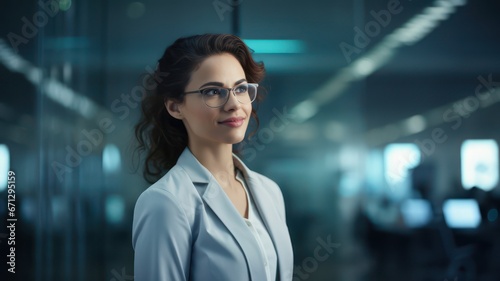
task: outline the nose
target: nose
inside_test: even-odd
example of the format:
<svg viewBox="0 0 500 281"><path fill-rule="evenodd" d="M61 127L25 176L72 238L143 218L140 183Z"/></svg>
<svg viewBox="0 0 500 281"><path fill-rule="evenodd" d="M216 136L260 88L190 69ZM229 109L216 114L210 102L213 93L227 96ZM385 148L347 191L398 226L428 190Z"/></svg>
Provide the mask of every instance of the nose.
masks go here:
<svg viewBox="0 0 500 281"><path fill-rule="evenodd" d="M231 91L230 90L228 99L225 105L224 106L224 110L229 111L235 110L241 108L241 104L237 99L235 94L234 91Z"/></svg>

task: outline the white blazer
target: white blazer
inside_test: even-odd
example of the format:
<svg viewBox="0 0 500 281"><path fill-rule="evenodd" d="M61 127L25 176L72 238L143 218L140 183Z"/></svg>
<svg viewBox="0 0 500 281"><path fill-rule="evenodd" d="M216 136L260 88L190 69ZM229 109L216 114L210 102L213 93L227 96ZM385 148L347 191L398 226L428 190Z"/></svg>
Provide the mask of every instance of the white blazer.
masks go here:
<svg viewBox="0 0 500 281"><path fill-rule="evenodd" d="M187 147L180 156L175 166L163 177L143 192L137 200L134 212L132 241L135 252L134 269L135 281L266 281L266 272L263 259L257 242L244 220L213 176L194 156ZM245 178L249 191L253 197L258 210L274 244L278 260L277 275L279 281L291 281L293 273L293 252L285 217L283 196L277 184L268 178L248 169L238 157L233 154L235 166L241 170Z"/></svg>

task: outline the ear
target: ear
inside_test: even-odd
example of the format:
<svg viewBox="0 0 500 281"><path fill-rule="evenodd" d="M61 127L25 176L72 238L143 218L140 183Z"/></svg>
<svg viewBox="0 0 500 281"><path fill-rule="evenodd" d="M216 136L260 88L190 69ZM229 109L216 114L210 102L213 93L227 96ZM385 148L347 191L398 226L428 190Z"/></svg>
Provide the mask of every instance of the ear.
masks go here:
<svg viewBox="0 0 500 281"><path fill-rule="evenodd" d="M180 112L179 107L180 104L179 103L169 99L166 99L164 103L166 109L171 116L175 118L180 120L183 119L182 113Z"/></svg>

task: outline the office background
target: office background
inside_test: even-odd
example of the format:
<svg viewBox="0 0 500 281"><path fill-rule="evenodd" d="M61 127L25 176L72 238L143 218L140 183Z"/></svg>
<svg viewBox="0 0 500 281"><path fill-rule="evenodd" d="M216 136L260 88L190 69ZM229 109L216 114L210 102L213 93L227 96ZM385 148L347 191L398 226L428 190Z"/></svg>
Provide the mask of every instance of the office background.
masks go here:
<svg viewBox="0 0 500 281"><path fill-rule="evenodd" d="M241 36L253 50L255 59L265 63L268 75L261 85L268 90L264 102L259 105L260 127L255 136L246 142L241 154L249 167L274 179L281 186L287 206L287 219L295 253L295 280L498 280L500 256L498 143L500 139L500 2L493 0L389 0L287 1L239 0L135 1L3 0L0 12L0 256L2 280L133 280L133 252L131 244L131 227L134 202L147 185L133 160L134 143L133 128L140 115L140 100L148 84L142 79L154 70L164 48L179 37L203 33L232 33ZM15 171L15 274L9 273L10 238L7 171Z"/></svg>

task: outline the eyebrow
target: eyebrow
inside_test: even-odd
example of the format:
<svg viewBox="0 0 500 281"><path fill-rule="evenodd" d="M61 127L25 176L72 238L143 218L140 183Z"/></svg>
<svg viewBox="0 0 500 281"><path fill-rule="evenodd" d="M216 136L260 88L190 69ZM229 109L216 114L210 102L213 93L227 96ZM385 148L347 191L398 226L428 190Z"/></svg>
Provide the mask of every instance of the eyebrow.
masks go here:
<svg viewBox="0 0 500 281"><path fill-rule="evenodd" d="M215 82L216 81L212 82L208 82L204 84L201 87L200 85L200 89L206 86L210 86L210 85L223 87L224 85L224 84L220 82ZM244 78L242 79L241 79L235 82L234 85L237 85L243 82L244 82L248 81Z"/></svg>

